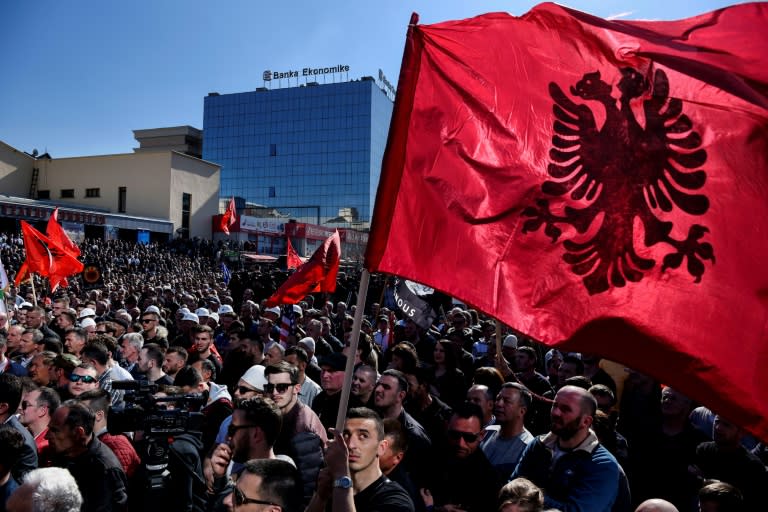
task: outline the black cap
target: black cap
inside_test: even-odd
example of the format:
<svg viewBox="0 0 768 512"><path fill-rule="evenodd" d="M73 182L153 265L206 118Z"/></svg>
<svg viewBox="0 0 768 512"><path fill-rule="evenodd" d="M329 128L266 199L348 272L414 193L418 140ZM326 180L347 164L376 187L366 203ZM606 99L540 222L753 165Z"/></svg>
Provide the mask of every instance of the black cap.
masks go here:
<svg viewBox="0 0 768 512"><path fill-rule="evenodd" d="M326 366L330 368L335 371L342 371L346 369L347 358L343 353L334 352L333 353L326 355L321 358L319 362L319 366L322 367Z"/></svg>

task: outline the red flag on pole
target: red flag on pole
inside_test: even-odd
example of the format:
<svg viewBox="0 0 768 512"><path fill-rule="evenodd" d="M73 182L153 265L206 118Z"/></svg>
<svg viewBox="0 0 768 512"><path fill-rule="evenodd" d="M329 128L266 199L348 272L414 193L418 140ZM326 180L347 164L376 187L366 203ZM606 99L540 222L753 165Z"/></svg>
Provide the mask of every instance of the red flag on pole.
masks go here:
<svg viewBox="0 0 768 512"><path fill-rule="evenodd" d="M81 252L79 248L68 236L58 221L58 206L53 212L49 218L46 230L46 234L50 240L62 248L67 252L75 257L80 256Z"/></svg>
<svg viewBox="0 0 768 512"><path fill-rule="evenodd" d="M24 221L21 221L21 225L26 253L25 263L27 272L36 273L49 278L52 291L56 289L60 283L66 283L66 277L83 271L83 264L73 255Z"/></svg>
<svg viewBox="0 0 768 512"><path fill-rule="evenodd" d="M287 264L287 269L295 269L301 266L303 262L293 247L291 243L289 238L287 236L287 258L286 256Z"/></svg>
<svg viewBox="0 0 768 512"><path fill-rule="evenodd" d="M232 197L225 212L220 219L220 230L229 235L230 233L229 228L236 223L237 218L235 206L235 202L234 197Z"/></svg>
<svg viewBox="0 0 768 512"><path fill-rule="evenodd" d="M270 307L281 304L296 304L309 294L315 292L333 292L336 287L336 279L339 267L341 250L339 232L335 231L314 253L308 262L304 264L293 274L286 281L265 303Z"/></svg>
<svg viewBox="0 0 768 512"><path fill-rule="evenodd" d="M32 273L36 273L45 277L49 277L53 264L53 256L49 248L49 241L46 236L41 233L26 222L21 220L21 225L26 256L24 263L27 272Z"/></svg>
<svg viewBox="0 0 768 512"><path fill-rule="evenodd" d="M414 16L409 32L366 256L366 268L412 279L451 294L547 344L597 353L660 379L768 440L768 371L768 269L763 260L768 251L768 127L768 4L738 5L686 20L666 22L609 21L547 3L518 18L499 13L421 27ZM738 347L723 341L738 337Z"/></svg>

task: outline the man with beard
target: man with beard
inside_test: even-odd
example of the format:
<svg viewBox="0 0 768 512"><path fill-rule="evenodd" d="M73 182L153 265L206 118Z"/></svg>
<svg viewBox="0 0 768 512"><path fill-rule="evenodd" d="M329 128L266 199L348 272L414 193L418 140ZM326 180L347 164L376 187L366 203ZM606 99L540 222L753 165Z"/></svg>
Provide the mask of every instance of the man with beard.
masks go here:
<svg viewBox="0 0 768 512"><path fill-rule="evenodd" d="M263 363L264 355L264 348L263 344L260 340L251 338L245 331L237 330L229 334L231 342L223 363L221 372L217 382L225 385L231 389L235 388L240 377L250 368L255 365Z"/></svg>
<svg viewBox="0 0 768 512"><path fill-rule="evenodd" d="M228 483L230 461L241 464L253 459L277 459L273 447L276 442L282 426L282 415L278 406L270 399L256 396L239 401L232 415L232 419L227 432L227 442L218 444L213 451L211 458L214 491L219 492L223 491Z"/></svg>
<svg viewBox="0 0 768 512"><path fill-rule="evenodd" d="M588 510L592 512L609 512L617 498L619 486L619 465L613 456L599 442L595 434L590 430L597 407L596 399L585 390L574 386L564 386L557 392L551 412L551 432L537 438L528 445L510 479L521 477L527 478L545 491L545 507L563 510Z"/></svg>
<svg viewBox="0 0 768 512"><path fill-rule="evenodd" d="M461 510L469 512L483 512L493 510L501 484L501 480L480 448L480 444L487 433L483 428L483 415L481 407L471 402L464 402L456 407L448 424L447 437L447 450L437 455L437 462L431 471L429 490L421 490L426 506L434 505L438 510Z"/></svg>
<svg viewBox="0 0 768 512"><path fill-rule="evenodd" d="M268 366L264 372L268 382L264 387L265 394L274 401L281 410L283 420L281 430L275 445L276 453L291 456L300 472L304 495L304 504L308 503L314 492L318 474L323 464L323 451L328 440L325 428L311 408L300 402L298 398L300 387L297 368L284 361Z"/></svg>

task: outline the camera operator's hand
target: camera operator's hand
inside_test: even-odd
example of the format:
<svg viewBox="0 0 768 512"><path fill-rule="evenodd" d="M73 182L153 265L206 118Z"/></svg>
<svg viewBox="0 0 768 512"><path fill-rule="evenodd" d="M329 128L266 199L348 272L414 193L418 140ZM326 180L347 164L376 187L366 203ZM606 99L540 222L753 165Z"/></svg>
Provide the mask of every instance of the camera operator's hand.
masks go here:
<svg viewBox="0 0 768 512"><path fill-rule="evenodd" d="M212 474L214 478L226 477L226 472L232 457L232 449L226 444L221 442L214 450L211 457Z"/></svg>
<svg viewBox="0 0 768 512"><path fill-rule="evenodd" d="M202 461L204 479L205 479L207 491L210 493L214 493L214 478L213 467L212 463L211 458L207 457Z"/></svg>

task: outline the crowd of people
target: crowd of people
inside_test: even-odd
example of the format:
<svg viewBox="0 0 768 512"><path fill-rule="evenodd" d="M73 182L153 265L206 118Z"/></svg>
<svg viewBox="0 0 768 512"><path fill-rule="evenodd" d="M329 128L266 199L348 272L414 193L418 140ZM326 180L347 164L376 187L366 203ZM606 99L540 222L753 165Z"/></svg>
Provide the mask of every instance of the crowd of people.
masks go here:
<svg viewBox="0 0 768 512"><path fill-rule="evenodd" d="M444 312L425 330L387 304L368 300L355 354L350 347L354 310L344 299L358 277L351 271L340 275L341 291L333 296L310 295L292 308L267 307L264 302L287 274L267 268L240 273L226 284L219 268L224 247L208 241L176 241L169 243L83 242L81 259L97 264L102 278L88 285L74 277L65 288L46 294L42 282L3 290L8 312L0 314L0 510L106 511L111 510L448 511L718 512L760 510L760 492L768 482L768 455L763 444L723 417L649 377L589 354L563 353L532 341L461 304ZM0 256L11 279L25 257L20 237L1 235ZM355 360L343 430L336 430L348 357Z"/></svg>

